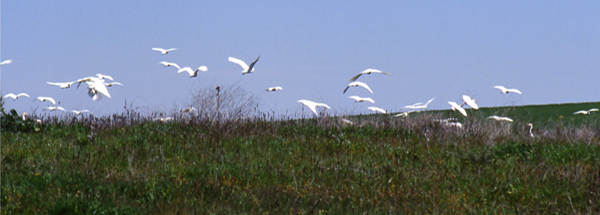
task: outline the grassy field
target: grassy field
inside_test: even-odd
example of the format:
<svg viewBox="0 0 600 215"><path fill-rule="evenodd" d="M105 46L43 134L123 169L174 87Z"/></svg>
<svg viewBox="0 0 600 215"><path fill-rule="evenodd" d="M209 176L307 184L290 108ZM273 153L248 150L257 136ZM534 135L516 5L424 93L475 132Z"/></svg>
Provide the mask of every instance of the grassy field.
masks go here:
<svg viewBox="0 0 600 215"><path fill-rule="evenodd" d="M336 117L284 120L244 119L215 121L202 118L179 118L167 123L156 122L130 112L103 118L47 119L35 129L4 127L1 136L1 198L2 214L219 214L227 213L240 214L417 214L538 214L545 213L572 214L596 214L600 212L600 113L583 116L572 116L576 110L600 107L600 103L488 108L472 111L466 118L449 111L434 111L417 113L405 118L395 118L388 115L349 116L355 125L346 124ZM433 120L455 116L464 125L462 129L443 125ZM515 123L496 122L484 118L493 114L515 118ZM529 121L535 125L536 138L530 138L526 125Z"/></svg>

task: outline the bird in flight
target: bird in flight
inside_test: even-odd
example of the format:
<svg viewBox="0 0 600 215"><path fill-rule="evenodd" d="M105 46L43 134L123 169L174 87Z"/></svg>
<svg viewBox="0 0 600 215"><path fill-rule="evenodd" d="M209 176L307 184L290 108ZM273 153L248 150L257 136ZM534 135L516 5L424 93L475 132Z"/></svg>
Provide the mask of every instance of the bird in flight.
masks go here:
<svg viewBox="0 0 600 215"><path fill-rule="evenodd" d="M16 95L12 93L10 93L6 94L3 98L5 99L10 97L11 98L14 100L15 100L22 96L29 97L31 97L27 94L25 93L20 93Z"/></svg>
<svg viewBox="0 0 600 215"><path fill-rule="evenodd" d="M451 109L456 111L457 110L462 114L465 116L467 116L467 114L465 110L459 105L455 102L451 101L447 102L451 105Z"/></svg>
<svg viewBox="0 0 600 215"><path fill-rule="evenodd" d="M38 100L41 102L48 101L54 105L56 104L55 100L53 98L49 97L45 97L39 96L41 97L38 97L33 101Z"/></svg>
<svg viewBox="0 0 600 215"><path fill-rule="evenodd" d="M167 52L173 51L178 49L174 48L168 49L167 50L160 48L152 48L152 50L161 52L163 56L164 55L169 53Z"/></svg>
<svg viewBox="0 0 600 215"><path fill-rule="evenodd" d="M574 115L581 114L586 115L591 113L592 112L598 111L600 109L594 108L587 110L583 110L577 111L573 113Z"/></svg>
<svg viewBox="0 0 600 215"><path fill-rule="evenodd" d="M494 86L494 88L501 90L501 94L511 93L511 92L513 93L522 94L521 91L520 91L516 89L508 89L503 86Z"/></svg>
<svg viewBox="0 0 600 215"><path fill-rule="evenodd" d="M343 93L345 94L345 93L349 88L350 87L355 87L359 86L364 88L368 90L372 93L373 93L373 92L368 85L362 82L358 81L354 81L354 82L349 83L345 89L344 89Z"/></svg>
<svg viewBox="0 0 600 215"><path fill-rule="evenodd" d="M301 100L296 101L300 103L301 103L305 106L309 107L313 113L315 113L318 117L319 115L317 111L316 112L316 107L317 107L321 106L329 109L331 108L327 105L323 103L319 103L308 100L303 99Z"/></svg>
<svg viewBox="0 0 600 215"><path fill-rule="evenodd" d="M160 64L164 65L166 67L172 66L178 68L176 69L181 69L180 66L174 63L163 61L158 64Z"/></svg>
<svg viewBox="0 0 600 215"><path fill-rule="evenodd" d="M476 103L474 102L477 100L473 99L470 99L472 98L466 95L463 95L463 101L464 101L463 105L466 104L472 108L476 110L479 109Z"/></svg>
<svg viewBox="0 0 600 215"><path fill-rule="evenodd" d="M259 60L260 56L257 56L259 57L248 66L245 62L239 59L231 57L228 58L229 61L233 63L237 64L243 68L242 75L254 72L254 67L258 60Z"/></svg>
<svg viewBox="0 0 600 215"><path fill-rule="evenodd" d="M492 116L486 117L489 119L493 119L497 121L505 121L512 122L514 121L510 118L506 117L502 117L494 115Z"/></svg>
<svg viewBox="0 0 600 215"><path fill-rule="evenodd" d="M76 114L74 115L80 115L80 114L88 112L88 113L91 111L87 110L83 110L79 111L77 110L72 110L71 112Z"/></svg>
<svg viewBox="0 0 600 215"><path fill-rule="evenodd" d="M389 75L393 75L391 73L383 72L379 70L369 68L354 76L350 79L351 82L354 81L360 77L361 75L366 74L377 73Z"/></svg>
<svg viewBox="0 0 600 215"><path fill-rule="evenodd" d="M361 97L354 95L355 96L351 96L347 98L354 99L356 103L357 102L366 102L364 101L374 103L376 102L371 98L367 97Z"/></svg>
<svg viewBox="0 0 600 215"><path fill-rule="evenodd" d="M278 86L274 87L271 87L266 89L265 91L278 91L282 90L282 87Z"/></svg>
<svg viewBox="0 0 600 215"><path fill-rule="evenodd" d="M372 111L381 113L385 114L387 113L386 110L383 109L378 107L370 106L372 107L368 107L368 109Z"/></svg>
<svg viewBox="0 0 600 215"><path fill-rule="evenodd" d="M48 110L52 111L59 110L66 112L67 111L63 108L59 106L58 107L56 106L49 106L43 109L44 110Z"/></svg>
<svg viewBox="0 0 600 215"><path fill-rule="evenodd" d="M59 86L62 89L70 88L71 85L77 82L59 82L61 83L53 82L47 82L47 84L55 86Z"/></svg>
<svg viewBox="0 0 600 215"><path fill-rule="evenodd" d="M178 73L187 72L189 73L190 77L190 78L197 77L199 71L207 72L207 67L205 66L200 66L199 68L194 71L189 67L185 67L178 70Z"/></svg>
<svg viewBox="0 0 600 215"><path fill-rule="evenodd" d="M6 60L1 62L0 61L0 66L8 64L11 64L12 62L12 60Z"/></svg>

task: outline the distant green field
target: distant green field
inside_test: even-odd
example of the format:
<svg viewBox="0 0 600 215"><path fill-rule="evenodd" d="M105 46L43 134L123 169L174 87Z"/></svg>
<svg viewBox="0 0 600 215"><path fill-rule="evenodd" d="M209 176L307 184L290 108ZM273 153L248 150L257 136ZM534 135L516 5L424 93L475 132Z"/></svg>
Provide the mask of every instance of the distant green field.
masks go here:
<svg viewBox="0 0 600 215"><path fill-rule="evenodd" d="M42 125L29 124L9 115L3 116L1 139L1 214L296 214L597 214L600 210L600 112L585 116L572 116L577 110L599 107L600 103L491 108L469 111L469 118L447 110L416 113L406 118L396 118L389 115L369 115L345 117L355 124L350 125L335 117L286 120L244 119L217 121L200 118L186 118L164 123L130 113L101 118L49 119ZM432 120L445 117L455 117L464 124L464 128L448 127ZM484 118L491 114L512 117L515 123L496 123ZM530 137L524 125L529 122L536 124L536 138Z"/></svg>

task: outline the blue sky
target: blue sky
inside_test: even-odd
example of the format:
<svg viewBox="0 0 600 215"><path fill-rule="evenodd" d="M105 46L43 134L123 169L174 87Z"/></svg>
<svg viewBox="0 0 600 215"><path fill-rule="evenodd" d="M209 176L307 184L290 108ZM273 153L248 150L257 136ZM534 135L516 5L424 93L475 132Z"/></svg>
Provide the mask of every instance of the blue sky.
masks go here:
<svg viewBox="0 0 600 215"><path fill-rule="evenodd" d="M296 100L305 99L328 103L332 114L368 113L368 104L356 104L346 97L353 95L374 98L376 106L392 111L401 111L403 106L437 97L430 107L436 109L450 108L446 101L461 101L462 95L471 95L482 107L496 106L600 101L600 89L600 2L593 1L275 1L1 1L1 60L12 59L13 63L1 67L1 94L27 92L32 99L6 100L5 107L27 112L44 108L47 103L31 102L36 96L52 96L67 110L88 109L98 114L122 112L125 101L145 110L170 111L175 107L184 107L194 89L210 86L239 85L258 96L263 111L274 111L279 114L303 112ZM87 95L86 89L60 89L45 83L77 80L98 73L106 74L125 85L109 88L112 97L93 102ZM367 68L373 68L392 73L392 76L378 75L363 76L359 80L369 84L374 94L358 87L342 92L351 77ZM205 64L209 71L191 79L186 74L177 74L176 69L161 67L159 61L167 61L194 68ZM241 67L227 61L229 55L249 62L261 55L254 74L241 76ZM524 95L501 95L494 85L520 89ZM166 55L151 51L152 47L179 48ZM264 89L282 85L283 91L265 94Z"/></svg>

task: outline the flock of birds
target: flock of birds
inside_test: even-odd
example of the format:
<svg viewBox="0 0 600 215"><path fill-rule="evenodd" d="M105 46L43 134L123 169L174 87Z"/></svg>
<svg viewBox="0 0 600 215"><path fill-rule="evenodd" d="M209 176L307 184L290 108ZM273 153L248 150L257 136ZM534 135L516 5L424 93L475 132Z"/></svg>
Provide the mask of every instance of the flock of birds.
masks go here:
<svg viewBox="0 0 600 215"><path fill-rule="evenodd" d="M87 93L94 102L104 97L111 98L108 88L114 85L124 86L118 82L107 83L105 80L115 81L111 76L100 74L95 75L68 82L47 82L47 84L65 89L69 88L76 83L78 88L83 83L87 84ZM350 78L350 82L343 91L344 95L350 88L359 87L364 88L372 94L374 93L366 83L356 80L363 75L378 74L391 75L393 74L374 69L369 68ZM459 112L466 117L468 115L466 111L463 107L466 105L475 110L479 109L476 100L466 95L462 95L463 101L458 103L454 101L447 101L451 109ZM165 67L173 67L178 69L178 73L188 72L190 78L197 77L200 71L207 72L208 68L203 65L194 70L190 67L185 67L181 68L178 64L166 61L158 62ZM227 58L229 62L239 65L242 69L242 75L253 73L255 70L255 66L261 57L259 55L255 60L248 65L242 60L232 57ZM427 109L428 105L436 98L433 98L424 103L417 103L403 107L408 110L395 115L395 117L407 117L410 113L419 112ZM315 102L305 99L301 99L296 101L307 107L319 118L319 113L316 107L321 107L331 109L327 104ZM462 124L454 118L438 119L437 121L444 123L446 125L462 128ZM368 102L373 104L376 102L371 98L354 95L347 98L352 99L357 103ZM516 94L523 94L517 89L510 89L503 86L493 86L503 94L513 93ZM21 97L31 97L26 93L15 94L9 93L3 96L4 99L11 98L15 100ZM55 105L58 103L52 98L45 96L39 96L33 101L48 102ZM511 118L496 115L487 117L498 121L514 122ZM382 108L370 105L367 109L376 113L387 114L386 110ZM164 55L176 50L176 48L167 49L159 48L152 48L153 51L157 51ZM581 114L586 115L599 110L596 108L574 112L574 115ZM51 106L49 105L42 110L54 111L59 110L66 112L64 108L59 106ZM278 91L283 90L282 86L268 87L265 91ZM87 110L73 110L69 112L79 115L83 113L91 113ZM181 111L185 113L196 111L196 108L187 108ZM12 59L0 62L0 66L12 63ZM168 117L166 118L157 118L157 120L164 121L172 120ZM354 124L350 120L342 119L344 122ZM533 135L531 132L533 125L529 123L531 137Z"/></svg>

